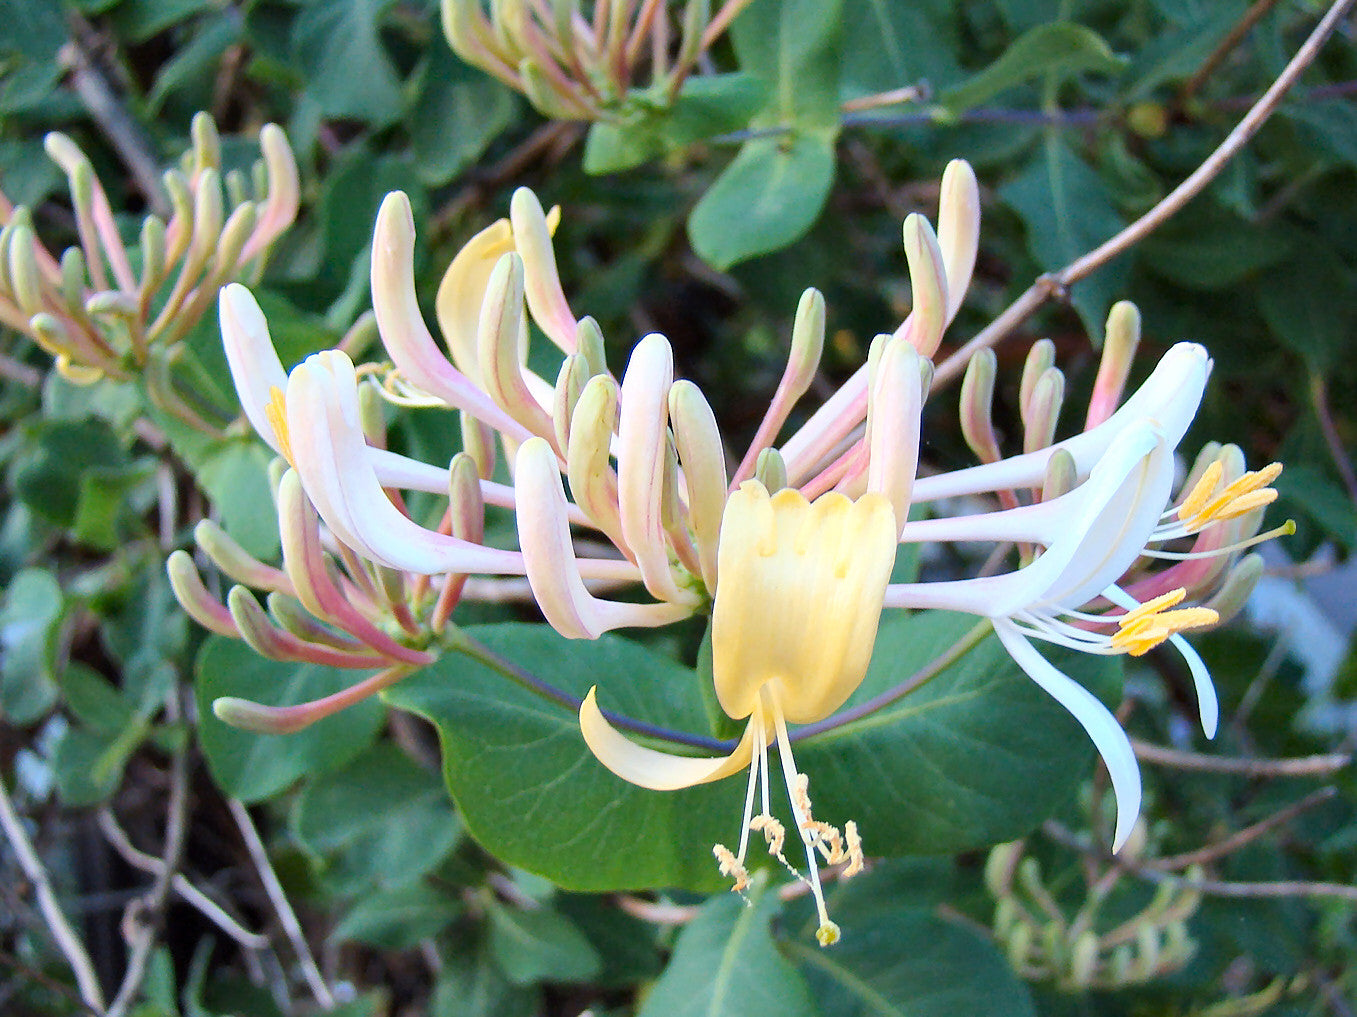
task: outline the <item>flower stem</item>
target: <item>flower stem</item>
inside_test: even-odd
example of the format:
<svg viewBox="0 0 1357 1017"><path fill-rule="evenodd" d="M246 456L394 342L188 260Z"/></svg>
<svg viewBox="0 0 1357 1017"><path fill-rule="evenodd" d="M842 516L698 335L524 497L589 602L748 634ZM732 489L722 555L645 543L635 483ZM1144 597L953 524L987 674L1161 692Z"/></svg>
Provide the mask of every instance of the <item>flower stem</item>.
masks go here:
<svg viewBox="0 0 1357 1017"><path fill-rule="evenodd" d="M799 728L791 737L791 741L797 742L831 731L869 716L922 687L971 650L992 631L992 623L984 618L962 636L948 649L902 682L882 693L856 706L833 715L821 721Z"/></svg>
<svg viewBox="0 0 1357 1017"><path fill-rule="evenodd" d="M528 691L577 714L583 699L551 684L497 654L488 647L463 632L458 632L453 648ZM669 743L710 751L729 753L736 742L675 731L608 711L602 711L611 724L621 729Z"/></svg>

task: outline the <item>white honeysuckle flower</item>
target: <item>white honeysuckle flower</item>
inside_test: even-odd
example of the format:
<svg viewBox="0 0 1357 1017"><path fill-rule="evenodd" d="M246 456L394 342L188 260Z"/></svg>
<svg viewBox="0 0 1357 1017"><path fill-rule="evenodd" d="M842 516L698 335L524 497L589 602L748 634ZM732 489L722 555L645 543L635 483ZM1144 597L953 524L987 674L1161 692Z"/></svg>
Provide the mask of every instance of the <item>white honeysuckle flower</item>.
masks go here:
<svg viewBox="0 0 1357 1017"><path fill-rule="evenodd" d="M1091 653L1142 653L1168 638L1180 649L1192 670L1203 727L1209 737L1214 736L1218 714L1217 698L1202 661L1176 632L1215 622L1215 612L1202 608L1168 613L1169 602L1150 602L1148 612L1116 588L1116 581L1131 568L1153 536L1172 489L1174 470L1171 445L1153 421L1131 422L1111 443L1081 486L1051 501L980 515L913 522L903 528L902 541L967 540L1024 541L1045 547L1033 562L1010 573L972 579L891 585L885 594L885 606L962 611L990 619L998 637L1025 672L1074 716L1091 738L1107 766L1118 805L1114 850L1126 842L1139 812L1141 777L1128 739L1108 709L1079 684L1055 668L1030 645L1029 636ZM1079 610L1101 595L1127 609L1127 614L1095 615ZM1102 630L1115 624L1118 631L1107 635ZM1143 618L1157 619L1147 630Z"/></svg>
<svg viewBox="0 0 1357 1017"><path fill-rule="evenodd" d="M818 940L825 946L838 940L839 929L828 917L818 874L817 851L828 863L848 862L850 870L861 866L861 849L853 823L842 832L811 817L807 782L794 763L786 723L810 723L824 718L840 707L861 683L873 650L884 592L894 560L896 521L888 500L871 492L854 501L834 491L812 502L791 488L772 495L758 481L746 481L727 501L722 523L712 629L713 681L721 708L734 719L750 718L743 737L729 756L714 760L677 756L636 744L612 727L602 714L592 689L580 709L581 730L591 750L612 772L634 784L658 790L671 790L721 779L749 767L749 780L738 851L732 853L720 844L713 849L723 870L741 889L747 880L744 864L750 830L764 833L772 853L781 859L784 832L770 812L768 744L777 743L797 831L807 850L809 880L819 913ZM761 812L754 813L755 793L760 793Z"/></svg>

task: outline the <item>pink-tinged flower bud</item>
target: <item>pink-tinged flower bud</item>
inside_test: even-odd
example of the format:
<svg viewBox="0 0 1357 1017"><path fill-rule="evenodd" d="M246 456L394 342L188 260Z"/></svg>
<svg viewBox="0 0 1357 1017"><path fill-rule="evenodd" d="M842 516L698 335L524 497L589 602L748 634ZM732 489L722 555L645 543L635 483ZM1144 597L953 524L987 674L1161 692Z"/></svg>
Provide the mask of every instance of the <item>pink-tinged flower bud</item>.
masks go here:
<svg viewBox="0 0 1357 1017"><path fill-rule="evenodd" d="M279 627L306 642L320 644L351 653L360 653L368 649L364 644L350 636L324 625L306 610L296 598L275 591L267 595L268 613Z"/></svg>
<svg viewBox="0 0 1357 1017"><path fill-rule="evenodd" d="M1086 430L1096 426L1111 416L1122 396L1141 337L1141 317L1136 305L1128 301L1117 301L1109 312L1099 368L1090 399L1085 425Z"/></svg>
<svg viewBox="0 0 1357 1017"><path fill-rule="evenodd" d="M1265 571L1265 562L1260 554L1248 554L1238 561L1228 572L1219 590L1203 606L1215 611L1219 617L1217 625L1224 625L1233 620L1243 609Z"/></svg>
<svg viewBox="0 0 1357 1017"><path fill-rule="evenodd" d="M298 171L294 155L284 131L272 123L263 125L258 136L267 177L264 203L253 232L242 254L242 261L248 261L269 247L295 220L299 208L300 192Z"/></svg>
<svg viewBox="0 0 1357 1017"><path fill-rule="evenodd" d="M1019 392L1019 412L1025 415L1035 386L1039 378L1055 364L1055 345L1050 339L1042 339L1033 343L1024 362L1024 368L1021 377Z"/></svg>
<svg viewBox="0 0 1357 1017"><path fill-rule="evenodd" d="M561 287L552 242L552 228L535 194L527 188L517 188L511 200L511 218L514 243L523 260L526 299L533 318L552 341L567 353L575 351L576 319L569 307Z"/></svg>
<svg viewBox="0 0 1357 1017"><path fill-rule="evenodd" d="M184 550L176 550L169 556L166 565L172 591L177 601L191 618L206 629L219 635L238 638L239 634L230 612L207 591L190 556Z"/></svg>
<svg viewBox="0 0 1357 1017"><path fill-rule="evenodd" d="M543 436L554 435L553 420L527 387L522 364L525 358L528 335L523 309L523 260L516 254L510 253L503 256L494 268L488 281L478 328L477 351L482 373L482 385L493 400L530 433Z"/></svg>
<svg viewBox="0 0 1357 1017"><path fill-rule="evenodd" d="M570 354L562 363L554 391L552 421L558 449L568 449L570 424L577 403L585 385L591 377L585 357L579 354Z"/></svg>
<svg viewBox="0 0 1357 1017"><path fill-rule="evenodd" d="M921 358L912 345L900 337L886 343L875 371L869 397L866 438L868 450L866 491L884 494L895 514L897 529L908 517L911 495L917 469L921 416L923 401Z"/></svg>
<svg viewBox="0 0 1357 1017"><path fill-rule="evenodd" d="M204 519L197 524L194 530L195 543L210 558L217 569L236 583L259 589L291 593L292 587L285 573L278 569L263 563L251 555L213 521Z"/></svg>
<svg viewBox="0 0 1357 1017"><path fill-rule="evenodd" d="M204 112L198 112L193 118L190 126L191 148L185 155L185 163L191 176L196 179L207 169L217 170L221 167L220 140L213 117Z"/></svg>
<svg viewBox="0 0 1357 1017"><path fill-rule="evenodd" d="M663 485L663 454L667 430L668 392L673 382L672 352L667 339L658 334L647 335L635 346L621 385L617 450L620 519L623 534L650 594L664 601L688 601L689 596L678 589L672 572L661 512Z"/></svg>
<svg viewBox="0 0 1357 1017"><path fill-rule="evenodd" d="M150 215L143 222L139 240L142 274L138 288L145 301L163 284L168 274L168 266L165 259L167 245L166 228L164 222L158 216ZM74 252L78 253L78 249L72 248L68 253Z"/></svg>
<svg viewBox="0 0 1357 1017"><path fill-rule="evenodd" d="M623 533L618 503L618 480L610 462L610 448L617 420L618 384L608 375L597 375L587 382L575 407L570 430L570 441L567 451L567 474L573 499L589 520L625 554L632 556Z"/></svg>
<svg viewBox="0 0 1357 1017"><path fill-rule="evenodd" d="M911 283L913 306L908 320L895 334L904 336L923 357L932 358L939 346L948 321L948 282L942 253L936 236L928 220L918 213L911 213L903 223L903 239Z"/></svg>
<svg viewBox="0 0 1357 1017"><path fill-rule="evenodd" d="M709 592L715 589L717 556L721 520L727 495L727 477L724 451L718 426L712 409L698 387L688 380L678 380L670 389L668 402L670 419L687 490L689 519L696 542L702 578Z"/></svg>
<svg viewBox="0 0 1357 1017"><path fill-rule="evenodd" d="M955 316L970 284L978 249L980 210L978 186L973 170L965 160L951 160L944 171L941 186L937 236L944 263L948 300L947 321L951 321Z"/></svg>
<svg viewBox="0 0 1357 1017"><path fill-rule="evenodd" d="M22 313L30 317L45 310L43 295L43 280L35 255L36 238L30 225L24 222L13 227L8 236L7 282Z"/></svg>
<svg viewBox="0 0 1357 1017"><path fill-rule="evenodd" d="M1033 452L1050 447L1054 440L1060 412L1064 400L1065 380L1062 372L1057 368L1051 367L1042 372L1033 386L1023 411L1024 433L1024 452Z"/></svg>
<svg viewBox="0 0 1357 1017"><path fill-rule="evenodd" d="M228 607L242 639L262 656L273 660L304 661L333 667L367 669L380 667L387 663L386 659L379 655L346 653L325 645L307 643L289 632L273 625L251 593L242 586L234 586L229 592L227 600Z"/></svg>
<svg viewBox="0 0 1357 1017"><path fill-rule="evenodd" d="M961 388L959 403L961 429L967 445L982 463L993 463L1001 458L992 418L992 402L997 370L997 358L991 349L982 349L969 360Z"/></svg>

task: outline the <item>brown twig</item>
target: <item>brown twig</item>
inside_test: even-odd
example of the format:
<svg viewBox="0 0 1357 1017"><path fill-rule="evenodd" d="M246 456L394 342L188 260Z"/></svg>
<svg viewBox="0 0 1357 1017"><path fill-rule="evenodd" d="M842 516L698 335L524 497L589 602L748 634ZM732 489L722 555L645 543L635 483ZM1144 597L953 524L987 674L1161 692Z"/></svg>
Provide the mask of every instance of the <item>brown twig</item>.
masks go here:
<svg viewBox="0 0 1357 1017"><path fill-rule="evenodd" d="M70 83L87 111L118 154L150 207L159 217L168 218L172 210L160 182L161 168L147 135L127 109L97 64L85 39L94 30L75 15L71 15L73 29L70 40L58 53L58 61L69 70Z"/></svg>
<svg viewBox="0 0 1357 1017"><path fill-rule="evenodd" d="M1094 852L1105 861L1115 865L1124 872L1152 883L1192 889L1209 896L1242 899L1329 897L1357 902L1357 886L1321 881L1277 881L1243 882L1206 879L1191 879L1143 867L1095 846L1057 821L1049 820L1042 824L1042 831L1053 841L1075 851L1083 853Z"/></svg>
<svg viewBox="0 0 1357 1017"><path fill-rule="evenodd" d="M1141 241L1199 194L1267 121L1356 0L1336 0L1274 82L1201 165L1149 211L1102 244L1051 275L1040 277L987 327L938 365L934 378L934 388L959 376L975 352L994 345L1049 300Z"/></svg>
<svg viewBox="0 0 1357 1017"><path fill-rule="evenodd" d="M298 919L269 860L265 846L245 805L233 798L229 798L228 806L241 833L244 844L283 929L293 947L304 978L317 1002L326 1010L334 1010L337 1000L325 980L317 964Z"/></svg>
<svg viewBox="0 0 1357 1017"><path fill-rule="evenodd" d="M1357 476L1337 428L1328 404L1327 387L1324 377L1318 371L1312 372L1310 390L1313 407L1324 439L1350 500L1357 506Z"/></svg>
<svg viewBox="0 0 1357 1017"><path fill-rule="evenodd" d="M1146 863L1144 868L1165 871L1181 871L1195 864L1207 864L1242 848L1267 832L1290 821L1302 813L1332 799L1337 793L1333 787L1325 787L1252 824L1221 840L1192 851L1157 858Z"/></svg>
<svg viewBox="0 0 1357 1017"><path fill-rule="evenodd" d="M33 887L37 904L52 937L73 972L80 995L85 1005L94 1012L102 1014L106 1011L103 993L89 955L62 911L44 866L32 844L14 807L4 782L0 778L0 823L23 873Z"/></svg>
<svg viewBox="0 0 1357 1017"><path fill-rule="evenodd" d="M1224 60L1243 40L1258 21L1277 4L1278 0L1255 0L1238 22L1207 57L1182 88L1179 99L1180 103L1187 103L1210 77Z"/></svg>
<svg viewBox="0 0 1357 1017"><path fill-rule="evenodd" d="M135 1000L147 973L147 965L158 940L158 934L174 877L182 855L188 816L188 741L186 738L173 752L170 765L165 842L151 889L145 896L129 905L125 926L131 929L127 965L122 982L107 1012L107 1017L124 1017ZM180 712L177 708L178 687L170 697L169 720L177 719Z"/></svg>
<svg viewBox="0 0 1357 1017"><path fill-rule="evenodd" d="M267 949L271 942L267 936L247 930L206 894L181 873L175 872L171 879L171 887L176 894L242 947L251 950ZM163 863L161 859L141 851L133 845L109 808L99 809L97 817L99 828L110 845L129 865L157 876L163 870Z"/></svg>
<svg viewBox="0 0 1357 1017"><path fill-rule="evenodd" d="M1349 765L1352 759L1349 753L1338 753L1279 759L1256 759L1216 756L1168 748L1133 738L1131 743L1137 758L1147 763L1185 770L1232 774L1254 777L1299 777L1328 775Z"/></svg>

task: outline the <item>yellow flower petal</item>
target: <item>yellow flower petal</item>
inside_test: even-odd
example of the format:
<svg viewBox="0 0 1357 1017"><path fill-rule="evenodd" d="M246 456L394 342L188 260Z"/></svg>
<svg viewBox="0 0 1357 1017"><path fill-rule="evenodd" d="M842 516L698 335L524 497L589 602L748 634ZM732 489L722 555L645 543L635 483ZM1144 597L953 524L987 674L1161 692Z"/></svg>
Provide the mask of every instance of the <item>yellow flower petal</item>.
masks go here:
<svg viewBox="0 0 1357 1017"><path fill-rule="evenodd" d="M752 713L760 688L770 682L786 719L795 723L814 723L838 708L860 684L870 659L896 547L896 522L889 501L879 494L867 494L855 501L833 492L810 502L796 490L786 488L771 496L761 484L750 480L730 497L723 520L718 555L718 579L712 631L715 688L723 709L735 719Z"/></svg>
<svg viewBox="0 0 1357 1017"><path fill-rule="evenodd" d="M704 758L674 755L636 744L611 725L596 704L596 688L591 688L581 705L579 715L581 730L589 749L612 772L628 782L653 790L675 790L718 780L746 769L751 762L754 739L751 725L730 755L716 758Z"/></svg>
<svg viewBox="0 0 1357 1017"><path fill-rule="evenodd" d="M507 219L500 219L478 233L458 252L441 281L435 300L436 317L453 360L458 368L475 382L480 383L480 374L477 347L478 322L491 273L502 256L515 250L511 226Z"/></svg>

